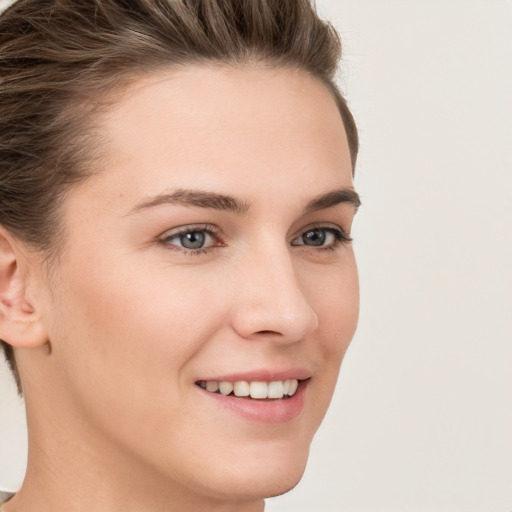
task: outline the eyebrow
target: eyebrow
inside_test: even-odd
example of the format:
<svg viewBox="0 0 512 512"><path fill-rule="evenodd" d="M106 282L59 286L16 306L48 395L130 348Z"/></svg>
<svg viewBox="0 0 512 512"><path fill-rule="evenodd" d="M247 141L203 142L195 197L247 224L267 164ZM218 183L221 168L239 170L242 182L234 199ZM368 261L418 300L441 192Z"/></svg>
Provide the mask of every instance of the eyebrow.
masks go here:
<svg viewBox="0 0 512 512"><path fill-rule="evenodd" d="M182 206L206 208L243 214L247 213L250 209L251 203L237 199L235 197L214 192L193 190L189 189L178 189L168 193L163 193L146 199L129 211L128 215L134 214L143 210L164 204L178 205ZM325 193L315 197L308 203L304 209L304 214L310 214L317 211L335 206L343 203L352 205L356 211L360 207L361 203L359 195L352 188L344 188Z"/></svg>
<svg viewBox="0 0 512 512"><path fill-rule="evenodd" d="M361 205L360 195L352 188L343 188L319 195L308 203L304 210L304 214L308 214L335 206L339 204L347 204L352 205L356 213Z"/></svg>
<svg viewBox="0 0 512 512"><path fill-rule="evenodd" d="M207 191L201 191L186 189L178 189L172 192L160 194L145 200L134 207L128 214L136 213L142 210L164 204L207 208L232 212L241 214L246 213L250 207L250 203L239 200L231 196Z"/></svg>

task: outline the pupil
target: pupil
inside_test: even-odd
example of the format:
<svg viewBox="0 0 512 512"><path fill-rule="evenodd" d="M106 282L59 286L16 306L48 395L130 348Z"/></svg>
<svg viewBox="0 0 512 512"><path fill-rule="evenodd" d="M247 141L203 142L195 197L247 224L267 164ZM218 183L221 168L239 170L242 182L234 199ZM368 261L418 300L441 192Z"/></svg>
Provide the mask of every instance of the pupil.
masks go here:
<svg viewBox="0 0 512 512"><path fill-rule="evenodd" d="M318 246L323 245L326 236L324 231L317 229L308 232L303 235L303 240L306 245Z"/></svg>
<svg viewBox="0 0 512 512"><path fill-rule="evenodd" d="M183 247L191 249L197 249L202 248L205 242L205 234L201 232L190 232L180 236L180 241Z"/></svg>

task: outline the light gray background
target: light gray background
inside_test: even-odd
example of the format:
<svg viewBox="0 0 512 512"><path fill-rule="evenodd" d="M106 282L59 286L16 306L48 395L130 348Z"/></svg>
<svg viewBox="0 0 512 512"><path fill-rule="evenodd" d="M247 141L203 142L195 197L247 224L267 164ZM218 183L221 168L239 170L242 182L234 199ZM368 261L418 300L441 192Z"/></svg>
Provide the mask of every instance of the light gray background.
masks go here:
<svg viewBox="0 0 512 512"><path fill-rule="evenodd" d="M340 511L361 512L481 512L512 511L512 390L510 371L512 359L512 68L512 2L503 0L319 0L320 11L334 22L343 35L344 65L341 79L360 128L362 146L355 184L364 199L354 230L361 280L362 304L359 330L345 359L333 404L312 446L310 462L302 482L292 493L267 501L268 512ZM25 429L22 406L17 400L5 368L0 368L0 488L15 490L21 483L26 455Z"/></svg>

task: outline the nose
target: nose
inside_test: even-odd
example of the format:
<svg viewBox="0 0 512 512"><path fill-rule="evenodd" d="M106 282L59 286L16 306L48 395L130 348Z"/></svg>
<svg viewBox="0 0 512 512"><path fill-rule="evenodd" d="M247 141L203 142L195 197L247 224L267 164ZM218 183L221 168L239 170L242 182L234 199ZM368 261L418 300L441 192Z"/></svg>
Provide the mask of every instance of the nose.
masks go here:
<svg viewBox="0 0 512 512"><path fill-rule="evenodd" d="M242 337L249 340L265 340L283 344L292 343L302 340L318 327L318 318L316 313L301 287L291 256L287 248L278 252L274 251L265 253L260 251L252 257L248 258L236 273L236 287L237 291L234 295L236 302L233 307L231 319L234 330Z"/></svg>

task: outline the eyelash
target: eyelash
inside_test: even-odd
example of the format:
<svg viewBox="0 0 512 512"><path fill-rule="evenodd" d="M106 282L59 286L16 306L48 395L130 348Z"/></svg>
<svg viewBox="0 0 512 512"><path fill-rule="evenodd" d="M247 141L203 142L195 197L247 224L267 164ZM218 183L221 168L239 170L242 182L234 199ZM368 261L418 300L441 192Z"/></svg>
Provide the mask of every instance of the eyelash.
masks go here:
<svg viewBox="0 0 512 512"><path fill-rule="evenodd" d="M315 246L306 246L318 251L334 251L342 245L349 245L353 240L344 230L338 227L326 226L318 224L309 227L305 230L296 238L294 240L304 236L306 233L317 230L326 232L331 234L334 236L334 240L332 244L325 246L319 246L315 248ZM300 245L307 245L305 244L297 244Z"/></svg>
<svg viewBox="0 0 512 512"><path fill-rule="evenodd" d="M174 250L182 253L188 256L201 255L209 253L213 249L226 246L220 239L221 232L217 227L209 224L203 225L197 225L187 226L179 230L159 239L159 243L169 250ZM305 244L291 244L296 247L301 246L309 247L317 251L334 251L341 245L349 245L353 240L345 231L338 227L325 226L321 225L312 225L306 229L298 236L292 241L294 241L313 231L323 231L331 234L335 237L333 243L327 246L308 246ZM204 233L216 240L216 244L205 248L191 249L179 246L169 243L169 240L175 239L181 236L194 233Z"/></svg>
<svg viewBox="0 0 512 512"><path fill-rule="evenodd" d="M177 251L190 256L205 254L216 248L226 246L222 242L206 248L191 249L170 244L168 241L190 233L205 233L219 242L221 233L219 229L212 225L208 224L204 224L202 225L197 225L187 226L160 239L158 241L168 249Z"/></svg>

